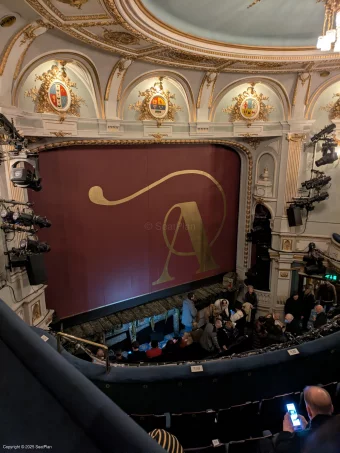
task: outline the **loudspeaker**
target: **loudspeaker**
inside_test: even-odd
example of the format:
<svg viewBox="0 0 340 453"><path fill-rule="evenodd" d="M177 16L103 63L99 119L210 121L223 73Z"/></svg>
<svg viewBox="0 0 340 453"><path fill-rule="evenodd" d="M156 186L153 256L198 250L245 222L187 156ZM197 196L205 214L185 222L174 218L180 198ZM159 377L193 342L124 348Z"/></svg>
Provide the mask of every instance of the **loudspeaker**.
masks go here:
<svg viewBox="0 0 340 453"><path fill-rule="evenodd" d="M31 255L27 257L26 268L30 284L31 285L36 285L43 284L47 283L47 276L44 261L44 257L41 253L37 255Z"/></svg>
<svg viewBox="0 0 340 453"><path fill-rule="evenodd" d="M290 227L299 226L303 225L301 212L301 208L297 207L289 207L287 210L288 222Z"/></svg>

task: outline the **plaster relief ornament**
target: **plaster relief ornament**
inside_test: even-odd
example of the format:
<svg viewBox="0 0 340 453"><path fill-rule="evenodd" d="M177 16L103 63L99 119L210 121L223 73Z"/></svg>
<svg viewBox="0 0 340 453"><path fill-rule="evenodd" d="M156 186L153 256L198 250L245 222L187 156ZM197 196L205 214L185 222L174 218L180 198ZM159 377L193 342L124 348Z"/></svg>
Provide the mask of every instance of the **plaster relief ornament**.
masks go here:
<svg viewBox="0 0 340 453"><path fill-rule="evenodd" d="M170 91L165 91L163 85L163 77L160 77L158 82L155 83L154 86L142 92L139 92L139 97L144 97L143 101L139 100L134 104L129 104L129 109L140 112L139 119L140 121L157 119L157 126L160 127L163 121L175 121L175 113L182 110L182 108L171 101L175 99L175 95L170 93Z"/></svg>
<svg viewBox="0 0 340 453"><path fill-rule="evenodd" d="M80 117L80 106L85 103L84 99L80 97L73 92L72 88L77 88L75 83L71 81L66 72L65 68L66 62L61 61L61 67L56 64L53 65L50 70L40 75L35 75L35 81L42 81L40 88L34 87L24 92L25 97L30 97L35 104L35 111L38 113L55 113L60 115L62 121L65 119L66 114Z"/></svg>
<svg viewBox="0 0 340 453"><path fill-rule="evenodd" d="M248 128L254 121L268 121L269 115L274 109L274 107L270 105L266 105L265 101L269 101L269 97L262 94L258 94L254 88L255 83L252 83L250 87L245 91L232 99L236 103L221 110L223 112L229 114L231 122L246 120Z"/></svg>
<svg viewBox="0 0 340 453"><path fill-rule="evenodd" d="M333 98L337 98L337 100L329 102L326 106L320 107L320 109L329 113L329 119L332 120L336 119L340 119L340 93L335 93L337 94L333 94Z"/></svg>
<svg viewBox="0 0 340 453"><path fill-rule="evenodd" d="M68 5L73 7L77 7L78 9L82 9L80 8L90 0L57 0L60 2Z"/></svg>
<svg viewBox="0 0 340 453"><path fill-rule="evenodd" d="M139 39L135 36L130 33L117 31L107 30L109 29L104 29L103 37L107 40L114 44L116 43L126 45L135 45L139 44Z"/></svg>

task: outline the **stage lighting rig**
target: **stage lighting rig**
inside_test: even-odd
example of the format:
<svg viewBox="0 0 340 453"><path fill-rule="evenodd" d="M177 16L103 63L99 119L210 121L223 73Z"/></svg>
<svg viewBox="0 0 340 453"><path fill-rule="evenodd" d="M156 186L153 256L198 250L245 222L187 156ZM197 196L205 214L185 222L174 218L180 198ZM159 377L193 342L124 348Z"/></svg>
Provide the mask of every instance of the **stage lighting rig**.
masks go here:
<svg viewBox="0 0 340 453"><path fill-rule="evenodd" d="M48 228L51 226L51 222L45 217L40 216L23 212L18 212L16 216L16 222L25 226L31 226L36 225L40 227L41 228Z"/></svg>
<svg viewBox="0 0 340 453"><path fill-rule="evenodd" d="M308 247L308 253L303 258L303 260L306 264L304 269L306 274L309 275L324 275L326 272L326 268L323 264L323 256L316 251L316 247L315 243L310 243Z"/></svg>
<svg viewBox="0 0 340 453"><path fill-rule="evenodd" d="M11 211L6 209L2 209L0 213L1 219L2 217L3 222L10 224L14 224L16 223L19 216L19 212L15 211Z"/></svg>
<svg viewBox="0 0 340 453"><path fill-rule="evenodd" d="M29 188L35 191L39 191L42 189L41 184L41 180L39 169L39 155L31 153L26 156L19 157L15 157L11 163L11 180L14 185L18 187L25 188ZM31 165L32 169L17 166L21 163L27 164Z"/></svg>
<svg viewBox="0 0 340 453"><path fill-rule="evenodd" d="M326 136L331 134L336 128L336 125L332 123L331 124L327 126L318 133L316 134L310 139L313 144L317 143L318 141L326 139Z"/></svg>
<svg viewBox="0 0 340 453"><path fill-rule="evenodd" d="M315 208L314 203L318 203L325 200L329 198L329 196L328 192L324 192L312 197L307 197L293 198L293 202L290 202L291 207L298 207L301 209L306 209L308 213L309 212L314 210Z"/></svg>
<svg viewBox="0 0 340 453"><path fill-rule="evenodd" d="M333 139L329 139L325 138L325 143L322 144L322 158L321 158L316 161L315 160L315 165L318 167L328 164L330 164L338 160L338 155L335 149L337 146L337 142Z"/></svg>
<svg viewBox="0 0 340 453"><path fill-rule="evenodd" d="M7 119L6 116L1 113L0 114L0 134L1 134L7 137L7 144L13 144L15 147L17 143L19 148L21 143L23 147L26 146L26 141L24 137L20 134L19 133L12 122Z"/></svg>
<svg viewBox="0 0 340 453"><path fill-rule="evenodd" d="M332 179L330 176L326 176L324 172L313 170L311 171L316 175L315 177L310 179L310 180L305 181L301 184L304 189L309 190L316 189L314 190L320 191L322 187L323 187L330 183Z"/></svg>
<svg viewBox="0 0 340 453"><path fill-rule="evenodd" d="M51 249L49 245L45 242L39 242L39 241L28 238L27 238L20 241L20 250L24 251L29 254L35 254L46 253L50 251Z"/></svg>

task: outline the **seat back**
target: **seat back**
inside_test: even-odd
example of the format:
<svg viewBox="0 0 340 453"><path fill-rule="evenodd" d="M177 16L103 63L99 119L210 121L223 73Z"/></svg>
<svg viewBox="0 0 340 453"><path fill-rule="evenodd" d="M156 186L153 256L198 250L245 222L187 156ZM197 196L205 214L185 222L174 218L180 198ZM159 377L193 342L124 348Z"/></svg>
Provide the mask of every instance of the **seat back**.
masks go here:
<svg viewBox="0 0 340 453"><path fill-rule="evenodd" d="M177 437L183 448L187 448L206 447L211 445L213 439L216 439L216 412L213 410L206 410L208 411L178 414L171 414L171 425L170 432Z"/></svg>
<svg viewBox="0 0 340 453"><path fill-rule="evenodd" d="M226 447L226 453L274 453L274 448L271 435L265 437L256 438L240 441L233 441L229 443Z"/></svg>
<svg viewBox="0 0 340 453"><path fill-rule="evenodd" d="M221 409L218 413L218 439L222 442L226 442L246 439L250 437L255 437L259 435L258 416L259 406L259 402L248 402L244 404L235 406L225 409Z"/></svg>
<svg viewBox="0 0 340 453"><path fill-rule="evenodd" d="M149 432L155 429L167 429L166 426L166 417L163 413L163 415L158 415L148 414L144 415L130 414L131 418L147 432Z"/></svg>
<svg viewBox="0 0 340 453"><path fill-rule="evenodd" d="M271 431L274 434L282 431L282 425L284 416L287 411L286 404L290 403L294 403L298 412L299 408L300 402L300 392L295 393L291 393L283 395L280 395L270 399L265 399L261 401L259 415L260 413L260 425L262 431L267 430Z"/></svg>

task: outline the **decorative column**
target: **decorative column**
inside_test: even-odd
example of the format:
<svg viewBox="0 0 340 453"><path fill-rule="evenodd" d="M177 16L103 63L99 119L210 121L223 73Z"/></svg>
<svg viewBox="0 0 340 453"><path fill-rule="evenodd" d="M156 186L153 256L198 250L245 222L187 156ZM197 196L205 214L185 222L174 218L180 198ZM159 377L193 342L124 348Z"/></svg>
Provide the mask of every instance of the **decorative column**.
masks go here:
<svg viewBox="0 0 340 453"><path fill-rule="evenodd" d="M284 205L284 211L286 208L288 203L296 196L298 187L298 183L300 164L302 149L302 144L306 137L306 135L302 133L287 134L287 140L289 141L287 166L286 173L286 179Z"/></svg>
<svg viewBox="0 0 340 453"><path fill-rule="evenodd" d="M197 106L197 122L209 122L209 111L211 107L213 98L214 88L216 83L217 77L217 73L213 72L207 72L204 76L200 88L197 103L196 108Z"/></svg>
<svg viewBox="0 0 340 453"><path fill-rule="evenodd" d="M133 62L133 58L122 58L117 62L113 68L108 81L105 93L105 111L107 119L118 119L118 106L121 96L124 79L126 75L127 71Z"/></svg>

